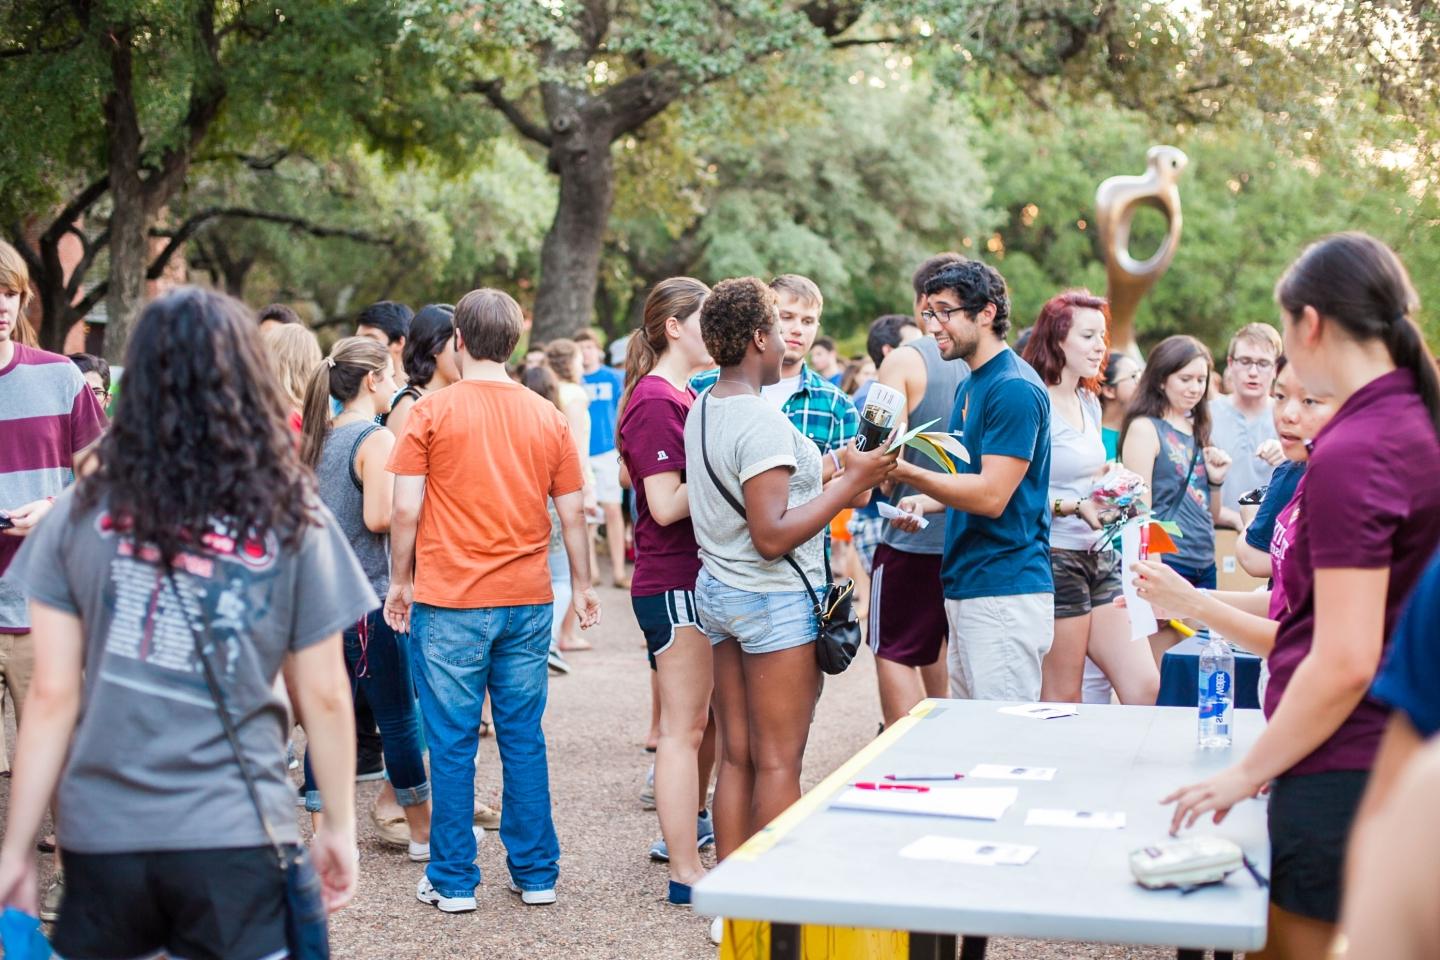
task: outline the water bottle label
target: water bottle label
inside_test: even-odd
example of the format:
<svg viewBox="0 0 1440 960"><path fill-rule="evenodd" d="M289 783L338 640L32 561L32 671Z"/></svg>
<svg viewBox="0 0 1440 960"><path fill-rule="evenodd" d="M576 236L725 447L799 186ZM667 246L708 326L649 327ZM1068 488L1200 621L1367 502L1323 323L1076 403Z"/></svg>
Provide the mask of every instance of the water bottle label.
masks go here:
<svg viewBox="0 0 1440 960"><path fill-rule="evenodd" d="M1233 688L1231 675L1223 670L1216 670L1209 676L1205 691L1208 696L1215 698L1228 698L1232 696Z"/></svg>

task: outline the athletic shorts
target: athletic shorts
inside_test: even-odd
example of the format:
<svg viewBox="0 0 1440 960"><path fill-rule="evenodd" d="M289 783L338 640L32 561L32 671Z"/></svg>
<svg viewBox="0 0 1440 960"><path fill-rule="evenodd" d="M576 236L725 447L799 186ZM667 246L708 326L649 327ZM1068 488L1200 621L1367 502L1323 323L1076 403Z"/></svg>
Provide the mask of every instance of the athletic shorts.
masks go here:
<svg viewBox="0 0 1440 960"><path fill-rule="evenodd" d="M883 531L888 522L883 518L876 516L867 516L857 511L851 518L848 525L852 543L860 557L863 568L867 575L872 573L876 548L880 545Z"/></svg>
<svg viewBox="0 0 1440 960"><path fill-rule="evenodd" d="M876 657L909 666L927 666L937 661L948 631L941 577L943 557L939 555L910 553L882 543L876 547L871 575L871 591L868 621L869 646Z"/></svg>
<svg viewBox="0 0 1440 960"><path fill-rule="evenodd" d="M611 450L604 453L591 456L589 460L592 472L594 476L597 502L603 504L620 504L622 500L622 488L620 482L620 465L617 451Z"/></svg>
<svg viewBox="0 0 1440 960"><path fill-rule="evenodd" d="M189 960L268 960L287 956L285 881L272 847L106 854L87 854L64 850L65 894L51 941L56 952L68 960L138 960L162 955Z"/></svg>
<svg viewBox="0 0 1440 960"><path fill-rule="evenodd" d="M647 596L632 596L632 607L638 623L646 639L647 655L652 670L656 668L656 658L672 645L677 627L694 627L699 630L694 592L686 590L676 590Z"/></svg>
<svg viewBox="0 0 1440 960"><path fill-rule="evenodd" d="M738 642L743 653L752 655L776 652L815 642L819 630L813 603L807 591L755 592L733 588L721 582L702 569L697 580L695 599L701 625L713 646L731 640Z"/></svg>
<svg viewBox="0 0 1440 960"><path fill-rule="evenodd" d="M1056 619L1079 617L1089 613L1095 608L1111 603L1122 591L1119 554L1115 551L1072 550L1051 547L1051 563L1054 582L1054 602Z"/></svg>
<svg viewBox="0 0 1440 960"><path fill-rule="evenodd" d="M1268 823L1272 849L1271 880L1271 900L1277 907L1310 918L1334 924L1338 919L1344 860L1349 834L1370 774L1366 771L1335 771L1303 775L1283 776L1273 781L1269 800Z"/></svg>

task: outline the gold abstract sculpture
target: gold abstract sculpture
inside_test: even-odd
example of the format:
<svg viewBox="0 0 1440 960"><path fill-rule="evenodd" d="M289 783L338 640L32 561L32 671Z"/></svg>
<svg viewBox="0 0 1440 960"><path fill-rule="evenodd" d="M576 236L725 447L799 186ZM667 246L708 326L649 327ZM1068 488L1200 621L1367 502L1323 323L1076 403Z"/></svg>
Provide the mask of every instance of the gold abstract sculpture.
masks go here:
<svg viewBox="0 0 1440 960"><path fill-rule="evenodd" d="M1168 268L1177 249L1182 227L1181 207L1177 181L1189 161L1186 154L1173 146L1157 145L1147 151L1147 170L1142 176L1114 176L1102 182L1096 192L1096 218L1102 252L1106 262L1107 290L1111 313L1110 348L1140 357L1134 334L1135 315L1140 301ZM1159 209L1167 219L1167 235L1155 253L1143 261L1136 261L1129 252L1131 226L1135 212L1143 205Z"/></svg>

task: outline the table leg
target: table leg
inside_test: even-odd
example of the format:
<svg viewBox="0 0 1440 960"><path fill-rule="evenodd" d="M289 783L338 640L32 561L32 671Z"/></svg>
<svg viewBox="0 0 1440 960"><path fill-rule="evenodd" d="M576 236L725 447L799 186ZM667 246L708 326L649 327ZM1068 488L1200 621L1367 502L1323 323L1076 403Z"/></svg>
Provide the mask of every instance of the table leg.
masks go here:
<svg viewBox="0 0 1440 960"><path fill-rule="evenodd" d="M908 960L955 960L957 953L957 936L950 935L910 932L909 937Z"/></svg>
<svg viewBox="0 0 1440 960"><path fill-rule="evenodd" d="M770 960L800 960L801 954L801 927L794 924L773 923L771 929Z"/></svg>
<svg viewBox="0 0 1440 960"><path fill-rule="evenodd" d="M988 938L966 936L961 939L960 960L985 960L988 947Z"/></svg>

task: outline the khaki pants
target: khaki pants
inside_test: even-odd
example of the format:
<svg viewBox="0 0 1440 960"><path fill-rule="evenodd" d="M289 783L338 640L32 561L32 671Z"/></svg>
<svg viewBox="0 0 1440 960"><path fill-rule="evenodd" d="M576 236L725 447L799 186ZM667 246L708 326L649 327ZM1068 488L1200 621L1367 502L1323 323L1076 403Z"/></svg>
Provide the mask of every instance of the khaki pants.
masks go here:
<svg viewBox="0 0 1440 960"><path fill-rule="evenodd" d="M0 634L0 708L3 708L3 695L8 692L16 714L17 728L22 715L23 702L33 677L34 661L33 633L17 634ZM5 741L3 710L0 710L0 772L9 771L8 750Z"/></svg>
<svg viewBox="0 0 1440 960"><path fill-rule="evenodd" d="M948 662L951 698L962 699L1037 702L1040 696L1042 677L1041 665L1053 642L1054 599L1051 593L944 600L949 629Z"/></svg>

